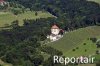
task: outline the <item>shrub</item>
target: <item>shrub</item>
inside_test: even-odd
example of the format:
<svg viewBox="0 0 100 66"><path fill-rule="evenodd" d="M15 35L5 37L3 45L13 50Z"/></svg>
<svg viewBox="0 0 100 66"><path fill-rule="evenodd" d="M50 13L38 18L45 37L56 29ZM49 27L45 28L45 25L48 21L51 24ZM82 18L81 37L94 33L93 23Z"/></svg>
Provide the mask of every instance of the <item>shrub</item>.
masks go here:
<svg viewBox="0 0 100 66"><path fill-rule="evenodd" d="M71 50L74 51L75 51L75 49Z"/></svg>
<svg viewBox="0 0 100 66"><path fill-rule="evenodd" d="M79 49L79 47L76 47L76 49Z"/></svg>
<svg viewBox="0 0 100 66"><path fill-rule="evenodd" d="M82 44L85 45L86 45L86 43Z"/></svg>
<svg viewBox="0 0 100 66"><path fill-rule="evenodd" d="M14 8L11 10L14 15L18 15L18 14L22 13L22 10L19 8Z"/></svg>
<svg viewBox="0 0 100 66"><path fill-rule="evenodd" d="M35 12L35 16L39 15L38 14L38 12Z"/></svg>
<svg viewBox="0 0 100 66"><path fill-rule="evenodd" d="M0 66L4 66L2 65L0 64Z"/></svg>
<svg viewBox="0 0 100 66"><path fill-rule="evenodd" d="M87 49L85 49L85 52L87 52Z"/></svg>
<svg viewBox="0 0 100 66"><path fill-rule="evenodd" d="M100 49L100 42L99 40L96 44L98 49L99 47Z"/></svg>
<svg viewBox="0 0 100 66"><path fill-rule="evenodd" d="M96 50L96 54L99 54L99 50Z"/></svg>
<svg viewBox="0 0 100 66"><path fill-rule="evenodd" d="M97 40L97 38L93 37L95 38L90 38L90 39L94 44Z"/></svg>

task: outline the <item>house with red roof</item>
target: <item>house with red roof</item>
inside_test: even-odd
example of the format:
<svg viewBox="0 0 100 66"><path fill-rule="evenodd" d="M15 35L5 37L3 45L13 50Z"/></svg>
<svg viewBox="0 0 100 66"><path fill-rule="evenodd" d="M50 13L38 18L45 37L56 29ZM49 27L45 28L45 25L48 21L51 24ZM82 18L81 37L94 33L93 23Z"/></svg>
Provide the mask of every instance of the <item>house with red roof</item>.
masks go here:
<svg viewBox="0 0 100 66"><path fill-rule="evenodd" d="M55 23L51 28L51 34L46 37L48 38L52 41L54 41L58 40L63 36L59 34L61 30Z"/></svg>
<svg viewBox="0 0 100 66"><path fill-rule="evenodd" d="M55 35L58 35L60 31L60 29L57 25L53 25L51 28L51 33Z"/></svg>
<svg viewBox="0 0 100 66"><path fill-rule="evenodd" d="M0 0L0 5L3 6L6 4L7 4L7 2L3 0Z"/></svg>
<svg viewBox="0 0 100 66"><path fill-rule="evenodd" d="M0 0L0 2L4 2L4 0Z"/></svg>

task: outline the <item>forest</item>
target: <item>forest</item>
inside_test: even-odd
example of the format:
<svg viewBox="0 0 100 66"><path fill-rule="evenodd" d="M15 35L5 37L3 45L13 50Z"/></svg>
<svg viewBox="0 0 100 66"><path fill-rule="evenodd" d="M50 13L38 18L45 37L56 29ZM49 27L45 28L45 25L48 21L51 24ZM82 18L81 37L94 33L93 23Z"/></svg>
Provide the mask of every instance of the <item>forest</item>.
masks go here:
<svg viewBox="0 0 100 66"><path fill-rule="evenodd" d="M56 22L61 24L58 24L63 28L67 30L67 29L71 29L72 30L76 28L85 27L89 25L99 25L100 21L100 10L99 12L100 8L99 4L91 1L81 0L66 0L68 1L64 0L41 0L43 1L39 0L13 0L13 2L15 2L22 4L25 8L30 8L31 11L35 11L42 10L50 12L51 14L57 17L57 18ZM10 1L12 2L11 0L7 0Z"/></svg>
<svg viewBox="0 0 100 66"><path fill-rule="evenodd" d="M13 21L9 27L8 28L10 29L2 29L1 27L0 34L0 59L1 59L5 62L10 63L15 66L40 66L38 65L47 66L64 66L60 64L53 64L52 56L54 55L58 55L60 56L64 54L60 51L51 47L45 45L41 45L41 41L43 41L45 40L47 35L50 34L50 27L54 24L56 24L64 30L67 31L71 31L75 30L79 28L83 28L89 26L93 26L95 25L100 26L100 5L97 3L91 1L81 0L5 0L9 2L10 7L17 8L19 8L23 10L23 6L25 10L26 9L28 8L31 11L46 11L55 16L55 17L44 18L40 18L35 20L29 19L31 20L25 19L23 20L24 22L23 26L19 26L19 21L17 20ZM47 54L48 55L48 59L45 59L45 57L43 57L43 54ZM13 14L17 15L16 13L20 14L18 9L17 11L13 11L16 12ZM16 7L15 4L20 4L20 5ZM2 7L1 10L3 9ZM76 63L75 65L77 65Z"/></svg>

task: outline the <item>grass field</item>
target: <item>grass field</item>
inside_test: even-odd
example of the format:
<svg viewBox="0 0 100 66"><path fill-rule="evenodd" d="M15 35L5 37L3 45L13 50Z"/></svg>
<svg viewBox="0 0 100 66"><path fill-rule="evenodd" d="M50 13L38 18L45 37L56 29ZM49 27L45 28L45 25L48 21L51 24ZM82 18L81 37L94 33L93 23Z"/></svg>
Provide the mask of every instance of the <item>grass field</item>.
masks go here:
<svg viewBox="0 0 100 66"><path fill-rule="evenodd" d="M66 33L63 38L58 41L54 42L53 42L49 44L48 45L57 49L63 52L64 56L78 56L85 55L89 55L94 53L96 49L96 45L93 43L91 43L93 42L87 39L91 37L96 37L100 36L100 26L92 26L90 27L83 28L76 30L75 30L71 32ZM75 49L75 51L74 52L71 50ZM82 45L85 43L86 43L86 45ZM78 49L75 48L79 47L78 48ZM84 51L87 50L86 52Z"/></svg>
<svg viewBox="0 0 100 66"><path fill-rule="evenodd" d="M100 0L86 0L88 1L92 1L96 2L100 4Z"/></svg>
<svg viewBox="0 0 100 66"><path fill-rule="evenodd" d="M5 63L4 62L0 60L0 66L13 66L11 64Z"/></svg>
<svg viewBox="0 0 100 66"><path fill-rule="evenodd" d="M5 12L0 12L0 27L4 27L6 23L7 24L11 24L11 22L13 22L15 20L19 20L19 25L23 25L23 19L33 19L42 18L53 17L50 13L46 12L38 11L38 15L36 16L35 17L35 12L31 12L29 11L27 12L26 12L22 14L20 14L16 16L13 14L9 12L3 13Z"/></svg>

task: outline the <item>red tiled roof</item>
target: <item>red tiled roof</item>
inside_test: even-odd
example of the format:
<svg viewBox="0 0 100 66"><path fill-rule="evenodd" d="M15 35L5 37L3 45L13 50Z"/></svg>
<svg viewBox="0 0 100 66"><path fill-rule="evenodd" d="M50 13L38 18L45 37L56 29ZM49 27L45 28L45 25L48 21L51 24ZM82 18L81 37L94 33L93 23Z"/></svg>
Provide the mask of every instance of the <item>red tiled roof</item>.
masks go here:
<svg viewBox="0 0 100 66"><path fill-rule="evenodd" d="M50 28L53 29L58 29L60 28L56 25L54 25Z"/></svg>
<svg viewBox="0 0 100 66"><path fill-rule="evenodd" d="M4 0L0 0L0 2L4 2Z"/></svg>

